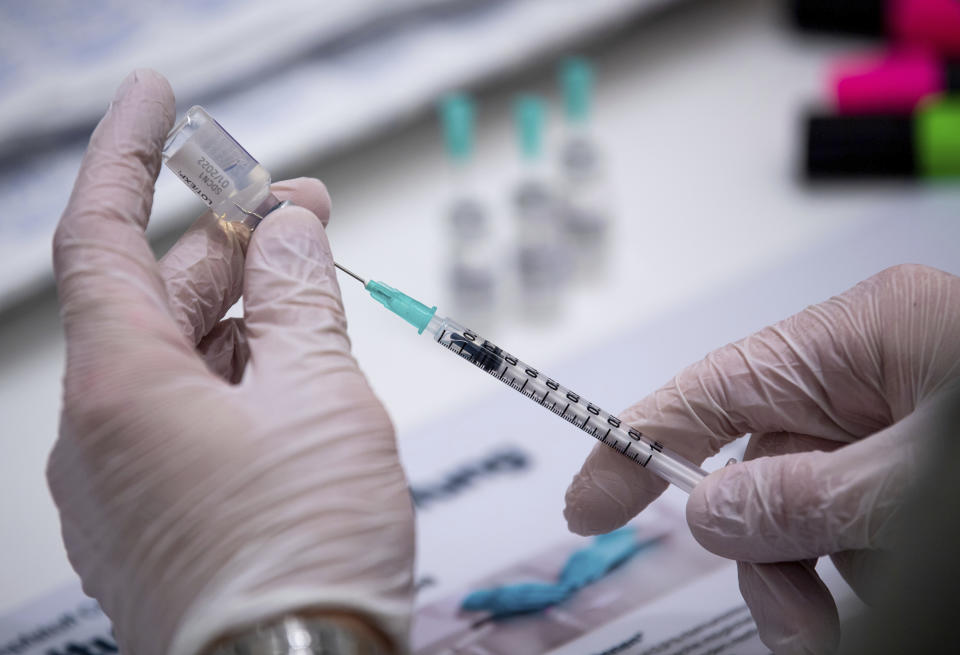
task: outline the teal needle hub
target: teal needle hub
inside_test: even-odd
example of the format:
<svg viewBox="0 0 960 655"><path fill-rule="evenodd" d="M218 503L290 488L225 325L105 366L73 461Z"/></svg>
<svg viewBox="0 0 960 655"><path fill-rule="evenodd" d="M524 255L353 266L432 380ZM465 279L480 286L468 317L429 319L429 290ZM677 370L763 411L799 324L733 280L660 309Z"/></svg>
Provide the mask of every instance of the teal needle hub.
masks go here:
<svg viewBox="0 0 960 655"><path fill-rule="evenodd" d="M365 288L371 296L389 310L403 319L418 329L418 334L422 334L437 310L436 306L430 308L416 300L381 282L370 280L365 284Z"/></svg>

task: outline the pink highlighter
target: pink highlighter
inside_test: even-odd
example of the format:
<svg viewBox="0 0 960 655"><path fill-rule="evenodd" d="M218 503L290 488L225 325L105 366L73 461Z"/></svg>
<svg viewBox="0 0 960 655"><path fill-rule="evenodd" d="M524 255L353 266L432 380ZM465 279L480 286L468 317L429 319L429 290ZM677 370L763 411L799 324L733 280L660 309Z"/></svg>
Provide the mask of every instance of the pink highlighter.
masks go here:
<svg viewBox="0 0 960 655"><path fill-rule="evenodd" d="M912 49L843 59L834 64L828 77L829 93L832 97L837 111L842 114L895 113L911 113L921 101L929 96L943 93L960 92L960 61L943 59L924 49Z"/></svg>
<svg viewBox="0 0 960 655"><path fill-rule="evenodd" d="M803 29L888 37L894 43L925 47L944 55L960 55L960 2L956 0L790 0L790 9L794 22Z"/></svg>

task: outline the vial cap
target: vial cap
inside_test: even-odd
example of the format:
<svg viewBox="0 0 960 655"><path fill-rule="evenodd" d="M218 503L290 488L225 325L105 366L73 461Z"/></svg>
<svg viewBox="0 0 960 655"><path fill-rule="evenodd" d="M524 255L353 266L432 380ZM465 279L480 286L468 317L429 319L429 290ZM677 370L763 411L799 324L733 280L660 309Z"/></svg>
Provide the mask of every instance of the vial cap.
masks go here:
<svg viewBox="0 0 960 655"><path fill-rule="evenodd" d="M462 161L468 159L472 153L475 110L475 105L472 99L464 93L452 93L443 97L440 102L439 107L445 146L448 156L455 161Z"/></svg>
<svg viewBox="0 0 960 655"><path fill-rule="evenodd" d="M589 62L583 57L571 57L562 61L560 69L560 81L563 93L565 116L572 122L586 121L589 117L591 105L592 88L594 76L593 69Z"/></svg>
<svg viewBox="0 0 960 655"><path fill-rule="evenodd" d="M514 117L520 149L524 157L528 159L535 159L539 157L542 151L543 133L546 112L545 103L542 99L534 95L521 95L514 102Z"/></svg>

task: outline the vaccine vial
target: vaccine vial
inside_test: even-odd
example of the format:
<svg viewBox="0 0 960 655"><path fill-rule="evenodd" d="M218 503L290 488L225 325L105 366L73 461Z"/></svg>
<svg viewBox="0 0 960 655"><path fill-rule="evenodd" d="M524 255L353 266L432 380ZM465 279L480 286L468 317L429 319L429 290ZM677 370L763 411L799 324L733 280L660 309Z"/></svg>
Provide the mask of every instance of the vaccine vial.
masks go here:
<svg viewBox="0 0 960 655"><path fill-rule="evenodd" d="M451 203L447 218L449 245L448 276L450 292L457 311L475 321L488 321L493 315L496 303L497 287L496 265L497 257L489 216L483 204L467 194Z"/></svg>
<svg viewBox="0 0 960 655"><path fill-rule="evenodd" d="M548 164L543 152L546 112L546 103L540 97L526 95L518 97L513 108L521 160L519 180L515 187L512 202L516 239L518 299L523 312L528 318L548 318L554 316L561 308L568 270L568 253L563 242L554 180L548 169Z"/></svg>
<svg viewBox="0 0 960 655"><path fill-rule="evenodd" d="M576 276L580 279L598 278L603 275L611 223L610 188L605 173L602 158L594 140L583 134L572 133L561 148L560 171L563 192L560 200L563 228L573 254L573 266Z"/></svg>
<svg viewBox="0 0 960 655"><path fill-rule="evenodd" d="M604 255L612 218L610 207L610 189L605 172L602 154L590 120L594 74L592 64L580 57L571 57L562 62L559 73L564 102L565 128L560 153L561 202L565 234L574 256L574 270L580 279L599 276L607 259Z"/></svg>
<svg viewBox="0 0 960 655"><path fill-rule="evenodd" d="M526 318L549 318L555 316L561 308L563 292L567 275L567 252L562 241L558 223L558 207L551 186L539 176L532 175L521 180L514 193L513 204L515 230L519 302Z"/></svg>
<svg viewBox="0 0 960 655"><path fill-rule="evenodd" d="M162 152L163 161L210 209L219 219L228 222L240 222L253 229L267 213L278 205L279 201L270 191L271 178L269 172L235 141L229 133L200 106L193 106L170 132Z"/></svg>
<svg viewBox="0 0 960 655"><path fill-rule="evenodd" d="M441 120L445 149L449 160L451 176L450 187L452 194L446 204L444 232L447 239L447 255L446 270L448 291L459 315L467 316L469 321L486 323L494 316L498 292L497 252L491 214L481 192L482 184L473 159L475 103L467 94L451 92L442 99L438 107Z"/></svg>

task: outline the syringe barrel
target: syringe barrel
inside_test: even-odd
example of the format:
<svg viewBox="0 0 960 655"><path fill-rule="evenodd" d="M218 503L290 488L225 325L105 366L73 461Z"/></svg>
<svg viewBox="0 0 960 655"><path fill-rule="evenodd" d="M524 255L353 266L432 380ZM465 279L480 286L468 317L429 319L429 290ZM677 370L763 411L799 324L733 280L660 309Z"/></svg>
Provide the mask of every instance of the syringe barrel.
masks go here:
<svg viewBox="0 0 960 655"><path fill-rule="evenodd" d="M707 476L707 472L666 447L662 447L661 456L653 458L647 466L650 471L689 494L697 484Z"/></svg>
<svg viewBox="0 0 960 655"><path fill-rule="evenodd" d="M562 385L454 320L433 315L425 330L441 345L606 445L667 481L689 493L706 476L706 472L651 438Z"/></svg>
<svg viewBox="0 0 960 655"><path fill-rule="evenodd" d="M252 228L279 202L270 193L271 178L269 172L241 146L202 107L193 106L171 130L162 152L163 161L222 221L241 222Z"/></svg>

